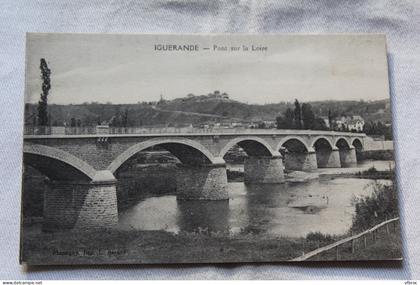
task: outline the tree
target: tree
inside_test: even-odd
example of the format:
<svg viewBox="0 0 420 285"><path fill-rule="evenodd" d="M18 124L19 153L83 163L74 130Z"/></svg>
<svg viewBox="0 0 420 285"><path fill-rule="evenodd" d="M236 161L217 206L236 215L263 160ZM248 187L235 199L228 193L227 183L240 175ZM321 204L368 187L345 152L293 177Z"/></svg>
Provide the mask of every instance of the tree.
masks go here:
<svg viewBox="0 0 420 285"><path fill-rule="evenodd" d="M294 112L294 124L297 129L301 129L302 127L302 118L301 107L299 102L296 98L294 103L295 107Z"/></svg>
<svg viewBox="0 0 420 285"><path fill-rule="evenodd" d="M120 106L115 106L115 115L110 119L109 124L110 126L115 127L121 127L121 120L122 118L121 113Z"/></svg>
<svg viewBox="0 0 420 285"><path fill-rule="evenodd" d="M370 121L365 123L363 130L367 135L373 135L384 136L385 141L386 140L392 140L392 129L390 125L387 126L387 125L379 121L375 122Z"/></svg>
<svg viewBox="0 0 420 285"><path fill-rule="evenodd" d="M329 127L332 131L334 128L333 124L334 124L333 120L333 116L331 110L332 109L328 109L328 119Z"/></svg>
<svg viewBox="0 0 420 285"><path fill-rule="evenodd" d="M317 130L328 130L328 128L325 122L322 118L316 118L314 121L312 129Z"/></svg>
<svg viewBox="0 0 420 285"><path fill-rule="evenodd" d="M40 95L40 99L38 103L38 125L41 126L47 126L48 124L48 97L49 91L51 87L50 77L51 71L48 67L46 60L42 58L41 57L40 62L41 78L43 82L42 83L42 92Z"/></svg>
<svg viewBox="0 0 420 285"><path fill-rule="evenodd" d="M70 126L72 127L76 127L76 119L75 118L71 118L71 121Z"/></svg>
<svg viewBox="0 0 420 285"><path fill-rule="evenodd" d="M33 126L36 126L37 124L37 116L34 114L33 113L32 122Z"/></svg>
<svg viewBox="0 0 420 285"><path fill-rule="evenodd" d="M124 113L122 115L121 123L124 128L126 128L128 125L128 110L127 107L124 111Z"/></svg>
<svg viewBox="0 0 420 285"><path fill-rule="evenodd" d="M310 104L308 103L303 103L302 106L302 112L301 110L302 116L302 120L304 129L314 129L315 123L315 116L312 110L312 108Z"/></svg>
<svg viewBox="0 0 420 285"><path fill-rule="evenodd" d="M258 128L261 129L265 129L266 127L266 126L265 122L261 121L263 122L258 122Z"/></svg>
<svg viewBox="0 0 420 285"><path fill-rule="evenodd" d="M291 108L287 108L285 115L285 129L293 129L294 127L294 113Z"/></svg>
<svg viewBox="0 0 420 285"><path fill-rule="evenodd" d="M287 127L285 119L280 115L279 114L276 118L276 125L277 129L287 129Z"/></svg>

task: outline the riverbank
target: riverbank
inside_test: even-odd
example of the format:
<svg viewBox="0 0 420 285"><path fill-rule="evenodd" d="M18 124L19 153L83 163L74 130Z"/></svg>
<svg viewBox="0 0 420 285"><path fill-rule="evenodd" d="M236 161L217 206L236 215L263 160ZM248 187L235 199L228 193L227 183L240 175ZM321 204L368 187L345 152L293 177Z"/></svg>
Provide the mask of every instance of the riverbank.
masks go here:
<svg viewBox="0 0 420 285"><path fill-rule="evenodd" d="M395 176L394 170L378 170L374 167L372 167L368 169L363 171L359 171L344 173L328 173L320 174L320 177L325 178L338 178L336 177L345 178L350 178L371 179L375 180L382 179L387 179L392 180L396 177Z"/></svg>
<svg viewBox="0 0 420 285"><path fill-rule="evenodd" d="M340 169L322 169L309 172L299 171L288 171L284 173L285 182L290 183L302 183L310 181L315 179L322 178L350 178L373 179L375 180L380 179L394 179L395 174L393 168L381 170L376 169L374 166L367 169L354 168ZM243 170L238 169L232 170L228 169L227 172L228 182L244 182L244 174Z"/></svg>
<svg viewBox="0 0 420 285"><path fill-rule="evenodd" d="M358 238L350 242L346 242L340 245L333 250L328 250L314 256L311 260L335 260L339 259L346 260L401 260L402 256L402 247L400 235L400 227L399 220L392 219L399 216L397 190L394 184L388 185L379 183L375 183L375 187L372 195L359 197L355 199L355 214L354 214L351 228L346 235L335 237L327 236L317 233L307 235L307 239L318 241L322 239L328 239L330 244L354 236L359 233L364 233L363 238ZM369 169L364 175L378 175L378 172L374 169ZM385 221L392 221L394 222L384 224Z"/></svg>
<svg viewBox="0 0 420 285"><path fill-rule="evenodd" d="M331 261L338 260L349 261L372 260L402 260L402 244L400 234L400 227L398 223L396 226L392 226L388 231L384 228L375 232L375 239L372 234L366 238L366 248L364 243L364 239L360 239L356 240L353 246L354 252L352 252L352 246L351 242L341 245L338 250L338 255L335 249L326 251L308 259L308 261ZM317 247L310 249L314 251Z"/></svg>
<svg viewBox="0 0 420 285"><path fill-rule="evenodd" d="M253 262L286 261L299 255L302 242L298 239L249 234L243 235L226 235L222 233L191 233L183 232L176 234L160 231L130 231L108 230L107 231L69 232L50 234L44 233L26 232L23 236L23 253L22 260L29 264L37 265L56 264L103 264L116 263L125 264L130 263L149 264L172 263L220 263Z"/></svg>
<svg viewBox="0 0 420 285"><path fill-rule="evenodd" d="M233 235L226 235L222 233L192 233L182 232L178 234L174 234L162 231L130 231L108 230L104 231L49 233L25 233L23 240L23 251L22 261L32 265L63 264L130 264L197 263L224 263L288 261L310 251L332 243L346 236L325 236L309 235L305 238L294 238L272 237L259 234ZM338 259L347 261L368 260L400 260L402 255L401 248L400 227L398 226L388 233L384 230L376 232L376 242L371 236L367 241L366 249L361 239L356 243L354 253L350 243L340 247ZM337 255L335 250L322 253L309 259L308 261L328 261L337 260Z"/></svg>

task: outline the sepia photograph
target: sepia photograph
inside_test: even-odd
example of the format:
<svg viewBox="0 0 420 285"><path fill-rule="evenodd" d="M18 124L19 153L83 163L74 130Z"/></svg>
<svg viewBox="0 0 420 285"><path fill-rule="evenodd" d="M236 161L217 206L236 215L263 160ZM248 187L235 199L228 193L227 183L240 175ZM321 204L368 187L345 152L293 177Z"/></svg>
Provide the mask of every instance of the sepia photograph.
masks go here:
<svg viewBox="0 0 420 285"><path fill-rule="evenodd" d="M382 34L281 35L171 35L28 33L26 37L26 58L21 209L20 262L31 265L217 263L402 260L402 253L397 187L394 171L395 167L386 39Z"/></svg>

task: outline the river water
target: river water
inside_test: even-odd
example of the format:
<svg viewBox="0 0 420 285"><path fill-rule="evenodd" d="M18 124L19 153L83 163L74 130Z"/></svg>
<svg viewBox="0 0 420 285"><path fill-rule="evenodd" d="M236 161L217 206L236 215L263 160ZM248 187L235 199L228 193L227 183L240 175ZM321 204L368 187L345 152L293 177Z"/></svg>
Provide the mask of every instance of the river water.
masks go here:
<svg viewBox="0 0 420 285"><path fill-rule="evenodd" d="M228 183L228 188L230 199L225 201L177 201L176 195L167 195L142 199L132 207L120 213L118 226L124 229L151 230L163 230L176 233L182 231L192 232L201 230L215 232L244 233L252 232L287 237L303 237L312 232L320 232L326 234L343 234L347 232L351 225L355 208L354 203L355 198L372 194L375 187L375 181L370 179L342 178L329 179L321 178L310 182L263 185L246 185L242 182ZM387 180L382 180L378 183L392 183Z"/></svg>

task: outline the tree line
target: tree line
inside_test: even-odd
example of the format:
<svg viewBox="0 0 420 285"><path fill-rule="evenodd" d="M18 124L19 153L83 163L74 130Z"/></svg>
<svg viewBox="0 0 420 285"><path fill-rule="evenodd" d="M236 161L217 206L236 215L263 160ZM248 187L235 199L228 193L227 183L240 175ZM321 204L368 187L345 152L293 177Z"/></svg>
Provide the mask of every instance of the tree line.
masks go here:
<svg viewBox="0 0 420 285"><path fill-rule="evenodd" d="M364 132L368 135L384 136L385 140L392 140L392 129L391 125L387 125L379 121L375 122L366 122L364 126Z"/></svg>
<svg viewBox="0 0 420 285"><path fill-rule="evenodd" d="M321 130L329 130L325 122L322 118L316 117L312 109L311 104L307 103L300 104L297 98L294 103L294 109L287 108L283 116L282 115L276 116L276 124L278 129L298 129Z"/></svg>

